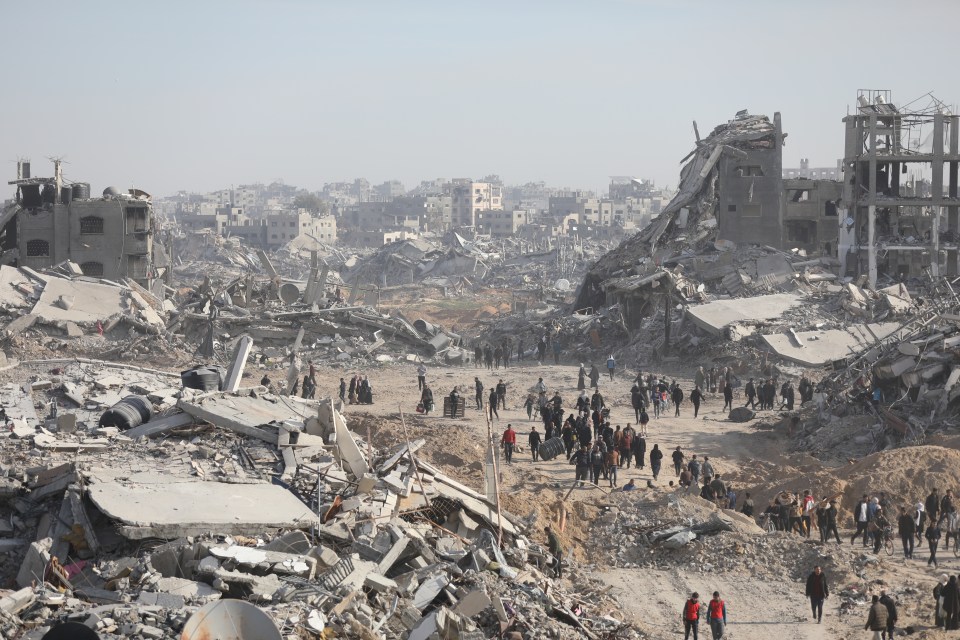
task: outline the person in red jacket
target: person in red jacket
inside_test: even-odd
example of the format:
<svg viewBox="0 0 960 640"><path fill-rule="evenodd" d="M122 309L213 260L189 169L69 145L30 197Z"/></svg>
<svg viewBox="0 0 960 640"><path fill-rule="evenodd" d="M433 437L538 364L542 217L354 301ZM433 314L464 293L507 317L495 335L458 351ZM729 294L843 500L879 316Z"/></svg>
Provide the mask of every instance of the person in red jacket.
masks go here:
<svg viewBox="0 0 960 640"><path fill-rule="evenodd" d="M512 465L512 455L514 447L516 443L516 432L512 429L512 425L509 423L502 437L502 442L507 463Z"/></svg>
<svg viewBox="0 0 960 640"><path fill-rule="evenodd" d="M708 619L712 633L713 640L720 640L723 638L727 621L727 616L724 601L720 599L720 593L716 591L713 594L713 599L708 602Z"/></svg>
<svg viewBox="0 0 960 640"><path fill-rule="evenodd" d="M684 627L684 640L689 640L692 631L693 640L698 640L698 626L702 606L699 600L699 594L695 591L684 605L682 616Z"/></svg>

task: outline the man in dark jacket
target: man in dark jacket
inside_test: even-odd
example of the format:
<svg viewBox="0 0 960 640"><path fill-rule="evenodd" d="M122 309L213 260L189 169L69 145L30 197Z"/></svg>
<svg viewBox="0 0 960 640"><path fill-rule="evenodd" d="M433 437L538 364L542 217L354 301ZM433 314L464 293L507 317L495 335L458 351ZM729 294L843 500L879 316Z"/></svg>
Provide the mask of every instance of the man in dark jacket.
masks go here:
<svg viewBox="0 0 960 640"><path fill-rule="evenodd" d="M701 401L704 400L704 396L701 391L699 386L695 386L695 388L691 391L690 395L690 399L693 405L694 409L694 418L698 417L698 413Z"/></svg>
<svg viewBox="0 0 960 640"><path fill-rule="evenodd" d="M898 614L895 602L891 596L889 596L885 590L881 590L881 595L878 601L887 608L888 614L885 638L889 640L894 640L894 630L898 618Z"/></svg>
<svg viewBox="0 0 960 640"><path fill-rule="evenodd" d="M916 523L913 516L907 512L906 507L901 507L900 514L897 521L898 528L898 532L901 538L905 559L912 559L912 555L914 548L914 538L916 531Z"/></svg>
<svg viewBox="0 0 960 640"><path fill-rule="evenodd" d="M680 406L683 401L684 397L684 393L678 384L674 388L671 394L672 400L675 406L675 416L678 417L680 416Z"/></svg>
<svg viewBox="0 0 960 640"><path fill-rule="evenodd" d="M534 425L528 437L528 440L532 455L532 458L535 463L539 458L539 450L541 443L541 436Z"/></svg>
<svg viewBox="0 0 960 640"><path fill-rule="evenodd" d="M756 397L757 393L753 378L750 378L744 389L747 400L746 404L744 406L749 406L755 410L756 408Z"/></svg>
<svg viewBox="0 0 960 640"><path fill-rule="evenodd" d="M864 629L874 631L875 633L875 638L886 631L889 613L886 606L879 602L879 596L875 595L872 598L872 604L869 611L868 619L865 625Z"/></svg>
<svg viewBox="0 0 960 640"><path fill-rule="evenodd" d="M827 579L820 566L815 566L813 571L808 577L806 583L806 595L810 600L812 615L819 625L822 618L824 600L828 597L829 593Z"/></svg>
<svg viewBox="0 0 960 640"><path fill-rule="evenodd" d="M590 463L590 451L584 443L581 448L572 455L569 463L575 465L576 479L578 486L583 486L583 481L589 481Z"/></svg>
<svg viewBox="0 0 960 640"><path fill-rule="evenodd" d="M676 475L679 476L682 465L683 467L684 455L680 446L677 446L675 450L672 454L672 458L675 469Z"/></svg>

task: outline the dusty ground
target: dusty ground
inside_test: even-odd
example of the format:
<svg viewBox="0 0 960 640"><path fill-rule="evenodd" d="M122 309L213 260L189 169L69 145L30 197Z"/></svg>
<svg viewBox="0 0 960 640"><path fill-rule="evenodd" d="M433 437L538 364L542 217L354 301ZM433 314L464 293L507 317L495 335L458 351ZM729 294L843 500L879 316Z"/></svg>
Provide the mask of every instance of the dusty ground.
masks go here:
<svg viewBox="0 0 960 640"><path fill-rule="evenodd" d="M596 564L595 571L624 602L623 612L656 637L678 637L679 611L691 589L704 594L720 589L728 603L730 622L726 638L767 640L773 637L804 639L862 637L866 610L863 606L840 618L838 596L828 598L823 626L811 623L800 577L810 570L798 558L788 575L739 575L735 573L700 573L695 565L664 570L611 567L592 549L605 543L591 535L590 522L601 513L605 494L596 489L576 489L564 505L568 514L565 536L577 562ZM402 408L411 438L429 436L423 459L443 465L471 487L482 488L486 420L473 407L473 381L476 374L488 391L501 378L508 384L507 407L491 427L496 438L509 421L518 430L518 442L525 442L530 423L520 405L528 389L542 376L550 390L558 389L569 407L576 396L576 363L539 365L529 361L521 366L493 371L471 368L428 367L427 379L438 400L458 384L467 399L467 416L459 421L414 413L419 396L414 364L393 364L374 371L359 371L371 379L376 402L371 406L348 406L346 412L361 433L382 427L381 439L399 438L399 413ZM656 443L668 453L679 444L689 454L709 455L719 473L731 478L739 495L748 490L764 497L779 489L811 488L818 496L855 483L857 491L864 485L846 469L829 470L810 456L783 454L788 442L785 430L762 425L763 420L775 423L777 416L769 412L750 423L737 424L724 421L721 398L708 398L696 420L688 403L681 410L682 415L651 421L647 451ZM517 454L513 465L503 465L501 486L505 508L533 523L536 530L559 517L561 500L569 488L574 471L563 459L533 464L525 451ZM960 573L960 560L941 550L939 570L927 569L923 547L912 561L904 561L899 552L875 565L850 584L831 584L836 593L845 587L878 588L881 582L896 587L913 586L922 594L929 593L941 572ZM628 398L634 372L601 382L601 391L611 409L612 424L634 422ZM844 512L841 527L843 546L829 545L826 552L846 561L863 555L863 548L849 545L848 518ZM320 393L336 393L339 377L353 375L354 370L321 370ZM929 625L929 607L914 612L909 603L901 615L901 627L912 623L919 630ZM621 470L621 484L633 476L641 487L652 477L648 466L643 470ZM668 454L656 491L667 491L666 482L674 476ZM689 371L663 371L669 378L672 373L689 389ZM936 631L926 631L914 637L940 637ZM901 464L914 455L900 449ZM777 481L781 473L790 480Z"/></svg>

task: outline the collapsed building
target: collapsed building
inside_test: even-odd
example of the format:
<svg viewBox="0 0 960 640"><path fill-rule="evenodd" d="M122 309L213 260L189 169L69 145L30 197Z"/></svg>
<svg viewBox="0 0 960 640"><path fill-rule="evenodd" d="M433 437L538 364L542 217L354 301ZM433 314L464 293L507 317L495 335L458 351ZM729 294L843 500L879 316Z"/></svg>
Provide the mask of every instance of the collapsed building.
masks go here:
<svg viewBox="0 0 960 640"><path fill-rule="evenodd" d="M891 101L891 93L885 90L860 90L858 94L856 110L845 118L844 187L839 235L841 271L843 275L866 275L871 288L884 278L896 280L920 276L927 268L934 277L960 275L960 201L958 197L958 165L960 161L960 117L951 113L944 104L932 97L924 108L915 107L916 100L905 108L898 108ZM929 182L918 179L918 175L929 176Z"/></svg>

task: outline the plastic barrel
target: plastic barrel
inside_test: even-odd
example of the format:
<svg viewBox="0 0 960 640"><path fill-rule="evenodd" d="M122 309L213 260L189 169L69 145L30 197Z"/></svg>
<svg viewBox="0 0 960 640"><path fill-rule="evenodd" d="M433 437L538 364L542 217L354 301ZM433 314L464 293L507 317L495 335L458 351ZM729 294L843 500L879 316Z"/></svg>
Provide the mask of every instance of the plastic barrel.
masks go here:
<svg viewBox="0 0 960 640"><path fill-rule="evenodd" d="M539 451L539 455L542 460L550 460L560 455L565 453L565 447L563 441L560 437L554 437L540 445Z"/></svg>

